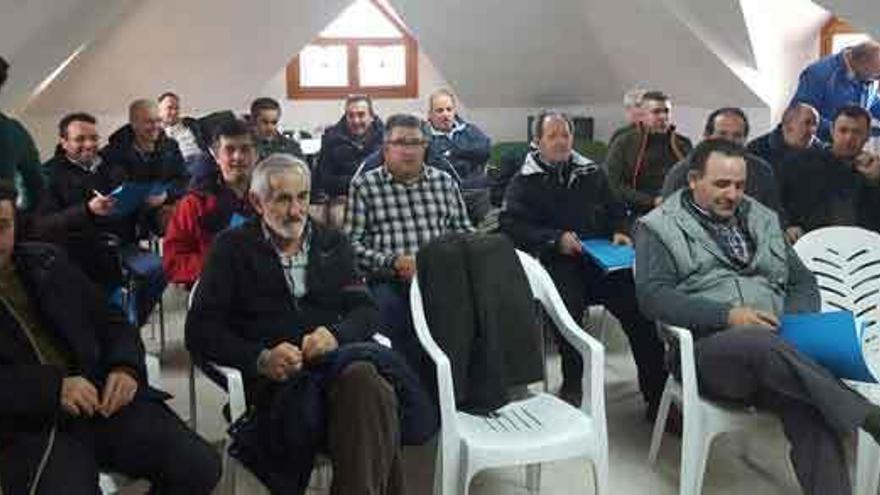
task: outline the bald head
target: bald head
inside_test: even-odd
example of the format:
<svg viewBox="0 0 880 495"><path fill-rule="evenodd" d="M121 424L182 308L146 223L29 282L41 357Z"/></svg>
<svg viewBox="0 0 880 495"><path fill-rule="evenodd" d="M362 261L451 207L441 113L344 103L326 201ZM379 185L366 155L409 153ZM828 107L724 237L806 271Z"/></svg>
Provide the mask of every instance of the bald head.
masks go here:
<svg viewBox="0 0 880 495"><path fill-rule="evenodd" d="M158 139L161 128L156 104L154 101L146 99L138 99L129 105L129 121L134 132L137 143L141 146L150 146Z"/></svg>
<svg viewBox="0 0 880 495"><path fill-rule="evenodd" d="M860 43L854 46L849 49L849 60L851 67L857 78L863 81L871 81L880 80L880 43L872 40Z"/></svg>
<svg viewBox="0 0 880 495"><path fill-rule="evenodd" d="M790 147L802 149L808 147L814 139L818 127L819 119L819 115L816 109L810 105L805 103L796 103L785 110L782 119L782 132L785 143Z"/></svg>

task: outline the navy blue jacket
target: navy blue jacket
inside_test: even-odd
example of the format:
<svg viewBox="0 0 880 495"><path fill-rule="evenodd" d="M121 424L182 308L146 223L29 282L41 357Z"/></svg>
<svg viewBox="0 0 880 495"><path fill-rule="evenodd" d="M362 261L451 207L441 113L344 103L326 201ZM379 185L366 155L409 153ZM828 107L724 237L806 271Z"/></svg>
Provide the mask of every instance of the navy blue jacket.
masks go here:
<svg viewBox="0 0 880 495"><path fill-rule="evenodd" d="M780 168L782 163L792 155L805 150L798 148L793 148L786 144L782 132L782 124L780 124L770 132L754 139L748 143L747 148L751 153L760 157L773 167L774 174L779 177L781 173ZM814 137L807 149L818 150L823 149L824 145L819 139Z"/></svg>
<svg viewBox="0 0 880 495"><path fill-rule="evenodd" d="M316 190L324 193L331 197L344 196L348 194L348 186L358 167L368 155L380 149L383 141L383 127L380 119L375 117L363 140L359 140L350 134L344 115L334 126L326 130L322 136L321 150L316 169Z"/></svg>
<svg viewBox="0 0 880 495"><path fill-rule="evenodd" d="M461 185L462 189L487 188L488 184L485 171L485 165L490 157L491 149L491 140L479 128L472 124L466 122L457 117L455 127L448 134L432 129L431 131L428 162L438 161L440 156L448 160L461 178Z"/></svg>
<svg viewBox="0 0 880 495"><path fill-rule="evenodd" d="M160 133L154 152L141 154L134 149L134 131L129 123L113 133L108 140L108 144L100 151L103 162L97 171L104 177L111 189L126 181L137 182L162 182L172 184L167 192L169 203L179 198L185 193L189 178L182 154L176 141Z"/></svg>
<svg viewBox="0 0 880 495"><path fill-rule="evenodd" d="M580 238L595 237L610 238L616 232L626 232L626 207L610 186L607 176L600 167L575 152L568 163L561 167L545 164L539 159L537 151L527 155L523 166L508 186L500 219L501 230L513 239L516 247L542 256L554 252L561 235L567 231L576 232Z"/></svg>

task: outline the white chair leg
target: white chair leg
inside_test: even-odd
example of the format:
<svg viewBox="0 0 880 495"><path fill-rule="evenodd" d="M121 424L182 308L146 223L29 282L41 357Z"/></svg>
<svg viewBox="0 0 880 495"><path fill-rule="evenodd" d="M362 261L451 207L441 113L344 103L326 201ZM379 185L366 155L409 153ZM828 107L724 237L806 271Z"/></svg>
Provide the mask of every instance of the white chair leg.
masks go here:
<svg viewBox="0 0 880 495"><path fill-rule="evenodd" d="M445 451L453 449L445 449L440 445L441 439L438 438L437 457L437 463L435 475L435 495L457 495L464 492L459 492L460 477L465 476L461 466L461 459L460 454L457 450L454 452Z"/></svg>
<svg viewBox="0 0 880 495"><path fill-rule="evenodd" d="M680 474L680 495L698 495L701 491L704 470L711 440L708 436L702 418L693 417L688 418L686 414L684 422Z"/></svg>
<svg viewBox="0 0 880 495"><path fill-rule="evenodd" d="M858 432L857 443L856 473L855 480L854 495L876 495L878 488L878 478L880 478L880 447L869 434L860 429Z"/></svg>
<svg viewBox="0 0 880 495"><path fill-rule="evenodd" d="M608 461L606 454L601 454L599 459L593 459L592 467L595 483L595 495L608 495L609 472Z"/></svg>
<svg viewBox="0 0 880 495"><path fill-rule="evenodd" d="M536 495L540 492L541 478L541 464L532 464L526 466L526 487L531 495Z"/></svg>
<svg viewBox="0 0 880 495"><path fill-rule="evenodd" d="M650 465L655 464L659 449L665 429L672 400L672 393L670 392L671 384L669 381L674 378L669 377L662 396L655 421L650 447L648 460Z"/></svg>

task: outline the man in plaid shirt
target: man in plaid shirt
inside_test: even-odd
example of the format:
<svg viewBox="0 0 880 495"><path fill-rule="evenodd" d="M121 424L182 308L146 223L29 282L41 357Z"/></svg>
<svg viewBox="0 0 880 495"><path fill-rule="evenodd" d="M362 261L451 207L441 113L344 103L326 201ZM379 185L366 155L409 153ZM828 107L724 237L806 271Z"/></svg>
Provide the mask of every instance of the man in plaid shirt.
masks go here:
<svg viewBox="0 0 880 495"><path fill-rule="evenodd" d="M421 119L411 115L397 114L387 119L382 150L384 162L382 166L368 171L354 178L350 184L346 217L346 231L353 245L358 266L367 277L370 289L379 306L384 323L390 327L395 347L411 360L420 351L411 323L408 295L409 284L415 272L415 254L422 245L437 237L451 233L468 232L472 230L460 192L454 179L443 171L424 164L427 142Z"/></svg>

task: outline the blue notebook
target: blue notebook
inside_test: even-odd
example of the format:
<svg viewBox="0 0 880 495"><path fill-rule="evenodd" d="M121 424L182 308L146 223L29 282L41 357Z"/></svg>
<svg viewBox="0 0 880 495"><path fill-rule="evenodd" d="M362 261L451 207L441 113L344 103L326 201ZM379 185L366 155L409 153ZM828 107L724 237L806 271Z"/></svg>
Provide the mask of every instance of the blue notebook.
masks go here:
<svg viewBox="0 0 880 495"><path fill-rule="evenodd" d="M800 351L830 371L839 378L870 382L876 381L865 362L861 344L861 329L857 329L853 313L846 311L792 314L782 316L780 323L780 335Z"/></svg>
<svg viewBox="0 0 880 495"><path fill-rule="evenodd" d="M634 263L635 257L635 250L630 246L613 244L610 240L604 239L586 239L581 241L585 254L589 256L606 272L627 269L631 269Z"/></svg>
<svg viewBox="0 0 880 495"><path fill-rule="evenodd" d="M113 209L113 216L125 216L132 213L142 206L147 197L161 195L167 191L169 185L159 182L124 182L110 193L110 196L116 200Z"/></svg>

